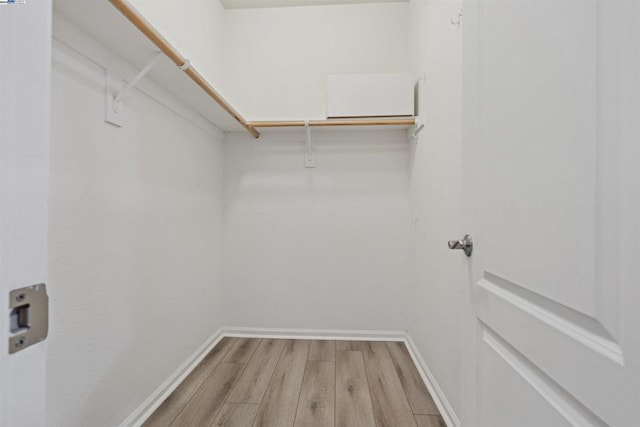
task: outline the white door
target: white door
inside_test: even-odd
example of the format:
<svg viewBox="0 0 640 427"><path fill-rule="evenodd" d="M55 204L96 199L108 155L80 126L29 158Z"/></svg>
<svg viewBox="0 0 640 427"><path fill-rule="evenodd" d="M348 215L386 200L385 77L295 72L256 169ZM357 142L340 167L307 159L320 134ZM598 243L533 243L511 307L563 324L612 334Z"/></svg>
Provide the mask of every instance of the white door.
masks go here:
<svg viewBox="0 0 640 427"><path fill-rule="evenodd" d="M3 308L0 317L0 426L40 426L45 424L45 341L32 345L26 340L21 343L13 342L11 347L24 346L23 350L10 354L9 338L21 336L27 328L33 330L42 326L33 310L27 318L10 323L10 290L46 283L47 198L49 179L49 147L51 11L51 0L27 0L26 4L0 5L0 304ZM36 304L30 293L24 299Z"/></svg>
<svg viewBox="0 0 640 427"><path fill-rule="evenodd" d="M640 4L637 0L569 1L479 1L464 4L463 35L463 148L468 226L476 247L468 260L467 309L462 417L464 426L508 427L599 426L640 427L640 273L640 149Z"/></svg>

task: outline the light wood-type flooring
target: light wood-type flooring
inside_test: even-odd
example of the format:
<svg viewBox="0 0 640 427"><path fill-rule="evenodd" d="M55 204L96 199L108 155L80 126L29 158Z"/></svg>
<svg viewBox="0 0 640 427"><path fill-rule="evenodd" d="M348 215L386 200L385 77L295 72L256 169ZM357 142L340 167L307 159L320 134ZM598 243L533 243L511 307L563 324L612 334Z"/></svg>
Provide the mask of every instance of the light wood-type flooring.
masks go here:
<svg viewBox="0 0 640 427"><path fill-rule="evenodd" d="M355 427L440 427L445 425L404 344L399 342L380 342L223 338L146 422L144 426L277 426L288 427L297 426L322 427L326 426Z"/></svg>

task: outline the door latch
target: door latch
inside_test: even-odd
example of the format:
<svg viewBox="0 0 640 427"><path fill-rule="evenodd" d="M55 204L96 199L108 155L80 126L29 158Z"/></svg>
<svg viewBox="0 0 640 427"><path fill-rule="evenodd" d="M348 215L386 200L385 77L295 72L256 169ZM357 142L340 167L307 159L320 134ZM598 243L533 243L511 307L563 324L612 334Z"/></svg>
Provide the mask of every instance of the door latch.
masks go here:
<svg viewBox="0 0 640 427"><path fill-rule="evenodd" d="M48 334L48 297L45 284L39 284L10 291L10 300L9 304L10 312L10 320L9 353L11 354L22 350L45 339Z"/></svg>

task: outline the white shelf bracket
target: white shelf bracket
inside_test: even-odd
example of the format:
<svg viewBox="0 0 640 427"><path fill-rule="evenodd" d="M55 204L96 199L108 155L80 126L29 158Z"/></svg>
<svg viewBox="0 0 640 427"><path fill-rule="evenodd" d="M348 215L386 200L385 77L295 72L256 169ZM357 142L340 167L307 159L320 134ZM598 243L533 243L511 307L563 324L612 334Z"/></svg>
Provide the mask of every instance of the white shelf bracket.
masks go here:
<svg viewBox="0 0 640 427"><path fill-rule="evenodd" d="M306 138L305 145L305 168L316 168L316 156L315 151L313 147L311 136L311 130L309 125L309 121L305 121Z"/></svg>
<svg viewBox="0 0 640 427"><path fill-rule="evenodd" d="M418 139L418 135L422 132L425 126L424 122L424 118L423 107L421 103L424 96L427 75L424 72L418 79L416 83L415 90L415 111L416 120L415 125L410 127L407 132L407 137L410 142L416 143Z"/></svg>
<svg viewBox="0 0 640 427"><path fill-rule="evenodd" d="M425 125L423 124L416 124L416 126L413 126L412 131L410 128L409 135L410 139L416 139L421 131L423 130Z"/></svg>
<svg viewBox="0 0 640 427"><path fill-rule="evenodd" d="M123 101L136 86L151 70L158 62L164 54L160 52L128 83L126 87L114 96L110 93L107 86L106 101L105 121L119 127L123 127Z"/></svg>

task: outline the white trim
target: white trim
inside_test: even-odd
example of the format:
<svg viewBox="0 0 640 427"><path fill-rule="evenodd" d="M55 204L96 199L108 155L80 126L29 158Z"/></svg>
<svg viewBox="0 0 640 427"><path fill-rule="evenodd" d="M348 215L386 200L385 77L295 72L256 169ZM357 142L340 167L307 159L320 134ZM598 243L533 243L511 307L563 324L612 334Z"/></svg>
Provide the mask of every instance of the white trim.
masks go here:
<svg viewBox="0 0 640 427"><path fill-rule="evenodd" d="M237 327L223 327L217 331L190 357L119 426L122 427L139 427L159 407L187 376L219 342L222 338L231 337L263 338L282 339L319 339L365 341L397 341L405 343L410 355L447 426L454 427L460 427L460 421L427 365L411 337L407 332L390 330L386 331L315 329L263 328Z"/></svg>
<svg viewBox="0 0 640 427"><path fill-rule="evenodd" d="M405 342L412 358L427 388L447 426L454 427L460 427L460 421L441 388L423 358L411 336L407 333L405 336Z"/></svg>
<svg viewBox="0 0 640 427"><path fill-rule="evenodd" d="M199 348L183 363L131 414L120 424L120 427L137 427L142 425L153 413L185 379L214 347L225 337L223 329L219 329Z"/></svg>
<svg viewBox="0 0 640 427"><path fill-rule="evenodd" d="M406 332L400 331L386 331L350 330L316 329L262 328L240 327L227 327L223 329L225 337L249 337L279 339L316 339L339 340L368 341L405 341L406 337Z"/></svg>

